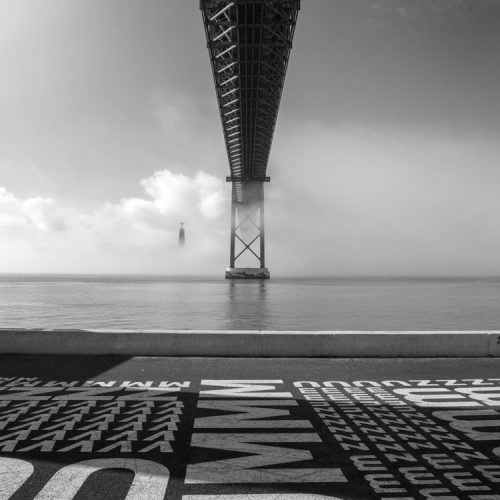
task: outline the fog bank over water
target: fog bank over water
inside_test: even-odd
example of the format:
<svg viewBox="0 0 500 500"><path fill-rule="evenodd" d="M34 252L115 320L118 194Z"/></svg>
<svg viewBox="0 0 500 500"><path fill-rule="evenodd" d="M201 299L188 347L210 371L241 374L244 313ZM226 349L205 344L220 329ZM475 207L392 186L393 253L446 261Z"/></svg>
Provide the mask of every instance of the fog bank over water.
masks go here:
<svg viewBox="0 0 500 500"><path fill-rule="evenodd" d="M500 146L487 139L448 137L440 130L431 131L363 128L353 125L331 127L317 121L297 125L286 121L276 137L274 155L269 170L272 180L266 187L266 228L267 264L274 275L289 276L340 275L439 276L500 275L500 229L498 220L500 173L494 162L500 155ZM219 274L228 265L230 189L220 178L201 171L191 176L164 169L142 180L143 195L98 205L93 210L85 211L42 196L22 199L4 189L0 190L0 222L2 239L0 272L84 272L186 274ZM179 222L186 222L186 247L178 248Z"/></svg>
<svg viewBox="0 0 500 500"><path fill-rule="evenodd" d="M488 138L451 136L441 129L425 130L407 127L370 128L353 125L330 127L321 123L311 122L299 125L295 124L278 133L271 172L272 180L267 192L268 254L273 270L280 273L343 275L500 275L500 198L497 194L500 183L500 170L496 165L500 152L500 144Z"/></svg>
<svg viewBox="0 0 500 500"><path fill-rule="evenodd" d="M478 142L423 142L420 138L403 136L401 140L370 135L371 131L363 130L354 134L312 123L303 129L289 127L287 141L278 140L270 173L273 181L266 186L266 220L267 264L274 275L290 276L339 275L465 276L470 275L500 275L500 231L498 219L500 203L496 187L500 185L500 171L494 167L494 158L499 156L498 145ZM200 172L191 178L163 170L142 181L145 192L142 198L127 198L101 206L90 212L80 212L47 198L20 199L4 190L0 193L0 202L3 242L0 272L75 272L148 273L177 274L219 274L227 266L229 239L229 189L220 179ZM186 247L178 248L178 228L181 221L186 222ZM480 165L474 163L479 153L490 160ZM302 171L304 175L288 175L290 171ZM332 151L326 160L324 150Z"/></svg>
<svg viewBox="0 0 500 500"><path fill-rule="evenodd" d="M201 171L192 177L162 169L140 182L145 192L143 197L127 198L101 205L88 212L65 206L54 199L41 197L22 199L0 187L0 231L5 240L0 252L3 257L0 272L42 272L71 273L76 271L91 273L128 273L197 274L209 271L206 261L218 262L220 269L222 265L220 248L226 222L227 193L221 180ZM188 245L180 248L178 240L180 222L185 222L188 233Z"/></svg>

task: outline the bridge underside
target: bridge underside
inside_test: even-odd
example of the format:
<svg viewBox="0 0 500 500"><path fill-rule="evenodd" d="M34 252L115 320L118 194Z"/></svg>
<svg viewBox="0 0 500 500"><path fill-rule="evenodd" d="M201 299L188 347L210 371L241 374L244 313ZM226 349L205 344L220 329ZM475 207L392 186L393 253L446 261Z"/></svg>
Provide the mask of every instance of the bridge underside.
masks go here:
<svg viewBox="0 0 500 500"><path fill-rule="evenodd" d="M272 141L299 8L301 0L201 0L200 5L202 12L225 142L231 174L227 179L232 185L232 219L230 253L230 268L225 275L231 278L248 277L269 278L269 273L265 267L264 236L264 194L263 183L268 181L267 168ZM236 260L253 259L254 266L236 268Z"/></svg>

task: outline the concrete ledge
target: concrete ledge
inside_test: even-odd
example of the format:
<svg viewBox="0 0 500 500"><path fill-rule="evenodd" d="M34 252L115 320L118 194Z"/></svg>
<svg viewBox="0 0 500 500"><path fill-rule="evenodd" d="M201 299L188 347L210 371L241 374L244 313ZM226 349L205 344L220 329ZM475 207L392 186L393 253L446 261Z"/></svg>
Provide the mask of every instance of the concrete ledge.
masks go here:
<svg viewBox="0 0 500 500"><path fill-rule="evenodd" d="M58 354L152 356L183 356L270 357L471 357L500 356L500 331L207 331L174 330L162 331L149 330L139 331L115 330L55 330L33 329L0 329L0 354Z"/></svg>

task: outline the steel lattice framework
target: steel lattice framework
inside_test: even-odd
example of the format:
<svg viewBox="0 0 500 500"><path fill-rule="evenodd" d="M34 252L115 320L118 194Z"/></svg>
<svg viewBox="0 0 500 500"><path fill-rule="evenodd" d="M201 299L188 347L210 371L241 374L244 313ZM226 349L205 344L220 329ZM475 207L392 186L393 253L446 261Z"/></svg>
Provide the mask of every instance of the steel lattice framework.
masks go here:
<svg viewBox="0 0 500 500"><path fill-rule="evenodd" d="M264 269L263 182L269 181L266 171L297 18L301 0L200 0L204 24L231 175L226 179L233 184L233 206L231 240L231 269L239 255L235 255L235 237L245 246L240 254L248 250L260 260L260 267ZM237 235L237 230L244 220L251 221L259 230L259 235L249 244ZM252 250L252 244L260 237L260 256ZM256 222L249 213L256 206L261 213ZM234 224L238 214L241 224Z"/></svg>

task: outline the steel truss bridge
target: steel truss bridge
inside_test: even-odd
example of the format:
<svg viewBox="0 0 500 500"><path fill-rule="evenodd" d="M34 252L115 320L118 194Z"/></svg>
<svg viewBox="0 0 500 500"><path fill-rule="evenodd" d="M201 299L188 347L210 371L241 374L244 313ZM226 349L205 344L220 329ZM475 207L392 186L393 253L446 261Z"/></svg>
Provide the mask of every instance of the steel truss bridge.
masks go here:
<svg viewBox="0 0 500 500"><path fill-rule="evenodd" d="M232 184L230 265L226 272L226 278L269 278L269 272L265 265L264 206L264 183L270 180L267 174L267 166L298 14L301 0L199 0L203 19L230 170L230 175L225 179ZM236 260L250 257L259 267L236 267Z"/></svg>

